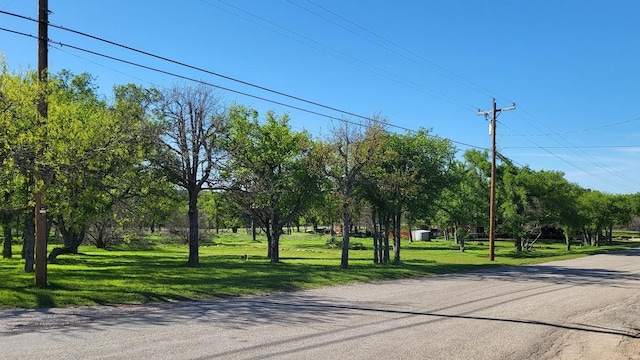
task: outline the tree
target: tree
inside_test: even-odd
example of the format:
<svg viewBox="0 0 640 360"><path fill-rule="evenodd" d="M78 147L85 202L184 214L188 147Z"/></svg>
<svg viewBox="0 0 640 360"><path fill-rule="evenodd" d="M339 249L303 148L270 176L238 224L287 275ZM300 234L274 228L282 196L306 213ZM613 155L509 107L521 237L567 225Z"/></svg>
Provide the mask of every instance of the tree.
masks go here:
<svg viewBox="0 0 640 360"><path fill-rule="evenodd" d="M354 195L358 176L366 164L372 161L379 153L382 147L382 140L384 135L383 120L377 117L366 124L355 124L351 122L342 122L332 130L332 136L324 150L325 158L328 159L327 174L334 185L334 189L340 198L342 223L342 245L341 268L348 269L349 237L349 230L351 226L351 218L356 206L357 199Z"/></svg>
<svg viewBox="0 0 640 360"><path fill-rule="evenodd" d="M430 135L427 130L421 129L414 133L401 134L393 134L389 143L390 149L394 156L384 158L387 162L383 166L387 169L388 179L395 183L394 190L389 195L394 205L395 213L394 228L394 261L400 261L400 233L402 213L406 213L409 219L428 219L434 217L435 202L440 197L443 190L452 184L452 180L450 172L456 150L451 145L450 141Z"/></svg>
<svg viewBox="0 0 640 360"><path fill-rule="evenodd" d="M134 85L114 87L115 103L111 105L99 98L92 77L87 74L75 75L64 71L50 81L53 87L49 99L49 115L45 130L47 146L44 154L45 168L49 175L48 184L45 193L45 200L49 207L48 214L64 239L63 247L53 249L48 258L51 262L60 254L77 252L78 247L84 240L88 229L96 221L111 213L115 207L145 191L153 176L146 162L149 157L156 128L149 118L148 107L152 100L152 94Z"/></svg>
<svg viewBox="0 0 640 360"><path fill-rule="evenodd" d="M157 114L164 127L164 132L158 139L158 153L155 159L155 164L161 168L169 181L187 191L189 200L188 214L189 222L189 255L188 264L196 267L199 263L198 195L205 187L214 187L218 181L220 170L226 158L226 154L223 150L221 145L228 132L228 118L223 111L219 100L214 94L210 87L201 85L193 87L179 87L175 86L163 92L161 97L157 104Z"/></svg>
<svg viewBox="0 0 640 360"><path fill-rule="evenodd" d="M179 203L184 200L175 186L167 181L163 174L153 169L147 178L147 183L143 191L136 196L126 200L120 210L116 217L119 218L123 226L134 228L138 230L148 229L152 233L164 226L166 222L173 214Z"/></svg>
<svg viewBox="0 0 640 360"><path fill-rule="evenodd" d="M41 141L39 128L35 124L37 117L36 105L41 92L35 73L14 74L9 71L4 60L0 58L0 128L4 131L0 131L0 183L3 199L7 194L11 200L5 203L1 211L5 222L10 222L13 216L22 212L26 212L25 219L26 231L22 233L24 237L22 254L25 259L25 272L33 272L34 268L35 228L33 228L34 212L31 194L34 186L34 156L36 147ZM10 239L5 237L5 256L9 255L9 248Z"/></svg>
<svg viewBox="0 0 640 360"><path fill-rule="evenodd" d="M583 241L585 245L598 246L601 244L601 236L604 228L609 225L613 202L611 196L602 192L593 190L586 190L580 194L578 198L579 214L582 218L582 231Z"/></svg>
<svg viewBox="0 0 640 360"><path fill-rule="evenodd" d="M288 123L289 119L287 115L278 117L272 112L267 112L263 125L259 122L257 111L240 106L235 106L230 110L231 128L227 149L230 155L230 160L227 172L230 194L236 202L249 218L254 219L265 233L268 241L268 256L272 262L279 262L279 240L283 227L300 214L320 196L320 180L319 167L313 152L315 146L306 132L293 132Z"/></svg>
<svg viewBox="0 0 640 360"><path fill-rule="evenodd" d="M618 194L616 195L611 195L611 204L610 215L608 219L606 239L608 243L612 243L613 239L612 235L613 227L617 225L626 225L631 221L632 217L636 211L634 202L633 195L628 195Z"/></svg>
<svg viewBox="0 0 640 360"><path fill-rule="evenodd" d="M442 194L435 202L438 209L436 216L441 227L445 232L448 237L448 229L452 227L455 240L460 246L461 251L464 251L464 233L467 226L475 226L488 223L488 213L489 183L485 175L472 165L470 161L467 160L463 161L455 161L451 168L451 185L445 188ZM467 151L464 156L467 157L471 151Z"/></svg>
<svg viewBox="0 0 640 360"><path fill-rule="evenodd" d="M388 233L387 224L392 224L394 261L399 263L401 251L401 226L403 217L410 219L426 219L433 216L434 202L451 182L449 172L455 153L448 140L433 137L423 128L416 132L403 134L387 134L383 138L380 156L366 166L359 183L362 187L368 188L363 190L370 202L376 215L371 219L376 225L374 240L378 240L374 248L387 247L386 236L380 232ZM382 253L382 262L386 262L386 256ZM379 253L374 259L379 261L381 257ZM380 238L384 240L384 244L379 244Z"/></svg>
<svg viewBox="0 0 640 360"><path fill-rule="evenodd" d="M580 230L584 219L580 216L578 204L578 199L584 190L576 184L568 183L568 182L561 188L557 189L559 194L562 198L557 201L552 205L556 207L558 214L558 225L563 231L565 239L566 249L567 251L571 251L571 237Z"/></svg>
<svg viewBox="0 0 640 360"><path fill-rule="evenodd" d="M216 191L202 193L199 202L199 208L201 213L203 213L209 229L215 228L217 234L221 228L230 229L235 233L238 229L247 225L248 215L241 209L241 205L235 203L233 194L226 191L221 192Z"/></svg>

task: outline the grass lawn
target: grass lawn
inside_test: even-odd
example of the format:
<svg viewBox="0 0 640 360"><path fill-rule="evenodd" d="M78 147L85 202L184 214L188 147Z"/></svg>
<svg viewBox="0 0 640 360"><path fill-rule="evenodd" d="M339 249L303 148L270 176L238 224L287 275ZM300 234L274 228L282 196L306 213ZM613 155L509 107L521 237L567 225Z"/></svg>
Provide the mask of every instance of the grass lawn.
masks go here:
<svg viewBox="0 0 640 360"><path fill-rule="evenodd" d="M327 286L359 281L372 281L457 272L494 266L530 264L577 257L640 245L634 242L615 242L612 246L590 247L574 247L572 252L566 252L562 243L538 242L531 252L516 254L511 241L497 241L495 262L488 261L488 242L468 242L464 254L453 243L440 240L429 242L403 242L402 262L398 264L374 265L372 261L372 240L355 238L350 241L364 243L366 250L350 250L350 269L340 270L340 249L326 247L327 236L301 234L281 237L281 263L271 264L266 256L266 238L260 238L254 243L247 235L225 234L200 247L200 267L187 267L188 249L186 245L169 245L156 240L137 242L104 250L82 245L79 255L61 255L55 264L48 264L48 288L38 289L34 287L34 274L23 273L24 262L20 259L20 246L14 247L14 259L0 259L0 308L27 308L106 304L127 304L202 299L270 293Z"/></svg>

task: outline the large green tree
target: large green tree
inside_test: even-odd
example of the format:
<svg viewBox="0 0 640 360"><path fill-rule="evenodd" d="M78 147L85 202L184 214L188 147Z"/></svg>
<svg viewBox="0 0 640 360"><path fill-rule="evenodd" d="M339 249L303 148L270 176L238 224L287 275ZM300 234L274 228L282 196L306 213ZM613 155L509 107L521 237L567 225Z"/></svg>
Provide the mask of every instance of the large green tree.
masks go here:
<svg viewBox="0 0 640 360"><path fill-rule="evenodd" d="M32 195L36 186L42 189L49 218L63 236L64 244L49 254L50 260L63 253L75 253L91 223L111 210L116 204L138 192L146 183L147 168L144 162L151 148L153 127L146 117L142 98L131 96L141 90L134 86L117 87L114 92L115 101L110 104L98 96L95 83L89 74L75 75L65 70L50 77L47 88L39 88L34 74L15 75L3 70L0 86L1 102L5 108L0 119L6 131L0 139L3 166L2 177L5 190L29 195L20 195L21 206L32 208ZM26 270L31 267L33 230L33 211L28 211L25 222L25 244ZM37 100L42 93L47 99L49 111L46 121L37 123ZM42 180L35 184L35 177Z"/></svg>
<svg viewBox="0 0 640 360"><path fill-rule="evenodd" d="M448 140L432 136L425 129L421 129L416 132L403 134L388 134L384 137L381 154L375 162L370 162L363 173L364 177L360 182L364 186L370 186L375 188L366 192L375 196L369 198L380 220L382 214L390 215L393 237L394 261L399 262L401 253L401 226L403 217L410 219L426 219L435 217L435 208L434 203L441 194L443 190L451 184L450 170L455 152ZM386 228L385 224L378 222L378 228Z"/></svg>
<svg viewBox="0 0 640 360"><path fill-rule="evenodd" d="M153 176L146 162L152 150L155 128L149 119L148 106L152 100L152 94L134 85L120 86L114 88L115 103L110 104L100 98L91 76L87 74L74 75L68 72L63 72L51 80L53 87L48 98L49 114L45 129L47 147L43 153L47 173L45 197L49 215L63 237L64 246L53 250L49 256L50 261L62 253L76 253L79 245L83 242L88 228L96 220L112 211L115 206L145 191Z"/></svg>
<svg viewBox="0 0 640 360"><path fill-rule="evenodd" d="M295 132L290 129L288 115L278 117L274 112L267 112L263 122L259 120L257 111L241 106L235 106L230 110L231 128L227 149L230 155L230 160L227 174L229 183L229 193L249 218L254 219L265 233L268 240L268 256L272 262L279 262L279 241L283 227L304 211L320 194L320 167L314 152L314 144L306 132Z"/></svg>
<svg viewBox="0 0 640 360"><path fill-rule="evenodd" d="M526 166L520 169L507 160L504 160L502 166L502 178L500 211L501 215L501 229L515 237L515 247L517 251L530 248L543 233L542 228L550 225L555 226L568 216L558 204L567 201L571 201L571 189L562 172L542 170L536 171Z"/></svg>
<svg viewBox="0 0 640 360"><path fill-rule="evenodd" d="M461 251L464 251L464 243L467 227L472 227L475 233L475 226L488 224L488 214L489 184L488 177L467 160L454 162L451 168L451 177L452 183L444 189L440 197L436 199L437 213L436 218L437 222L445 233L446 238L452 229L455 240L460 246ZM471 151L467 151L464 156L469 156Z"/></svg>
<svg viewBox="0 0 640 360"><path fill-rule="evenodd" d="M9 71L5 62L0 58L0 129L0 184L3 203L0 211L5 227L4 256L10 257L11 236L9 236L10 224L16 215L25 212L25 226L23 248L22 254L25 259L25 272L34 272L34 253L35 241L33 204L31 195L34 185L33 177L35 169L34 155L38 144L42 144L41 138L41 129L35 125L38 118L36 105L42 90L38 85L35 73L16 74Z"/></svg>

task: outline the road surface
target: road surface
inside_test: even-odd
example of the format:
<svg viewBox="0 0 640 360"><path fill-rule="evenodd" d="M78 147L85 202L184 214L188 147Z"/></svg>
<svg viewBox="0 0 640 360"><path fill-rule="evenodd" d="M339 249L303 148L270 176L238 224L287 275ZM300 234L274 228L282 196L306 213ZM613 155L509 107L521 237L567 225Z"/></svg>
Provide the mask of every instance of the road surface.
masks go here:
<svg viewBox="0 0 640 360"><path fill-rule="evenodd" d="M263 297L241 298L207 302L186 302L145 306L91 307L57 309L0 311L0 359L371 359L640 359L640 249L616 253L531 266L505 267L481 271L416 279L349 285Z"/></svg>

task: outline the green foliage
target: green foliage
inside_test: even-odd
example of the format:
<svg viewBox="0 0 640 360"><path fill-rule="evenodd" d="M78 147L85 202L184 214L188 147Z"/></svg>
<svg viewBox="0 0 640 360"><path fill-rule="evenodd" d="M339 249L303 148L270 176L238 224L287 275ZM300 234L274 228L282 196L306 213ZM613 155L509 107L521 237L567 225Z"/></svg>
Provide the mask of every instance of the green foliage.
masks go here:
<svg viewBox="0 0 640 360"><path fill-rule="evenodd" d="M278 240L284 226L298 216L321 195L320 188L320 169L313 154L314 146L307 132L293 132L289 125L289 119L287 115L279 117L272 112L267 112L263 123L259 122L256 110L239 106L235 106L230 109L231 129L227 146L230 157L230 161L226 175L230 185L229 194L248 218L256 220L270 242L269 253L272 260L278 263Z"/></svg>
<svg viewBox="0 0 640 360"><path fill-rule="evenodd" d="M452 164L450 169L451 183L443 191L441 196L437 199L435 203L438 209L436 217L438 223L445 227L453 227L459 231L467 225L476 227L475 226L488 224L488 211L489 185L486 178L473 163L466 161L457 161Z"/></svg>
<svg viewBox="0 0 640 360"><path fill-rule="evenodd" d="M66 70L51 76L46 88L38 85L34 72L21 75L9 74L5 69L0 76L0 105L3 109L0 125L8 131L0 136L2 168L0 180L5 191L17 195L16 206L29 206L35 186L41 187L49 215L65 238L65 246L72 250L77 247L91 225L98 221L108 220L117 206L148 191L158 181L147 165L156 128L148 116L148 109L152 94L134 85L119 86L114 89L115 103L109 104L100 98L93 78L88 74L75 75ZM36 105L40 97L45 97L48 105L48 115L45 120L37 116ZM32 180L37 177L41 181L36 184Z"/></svg>

